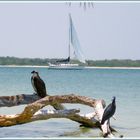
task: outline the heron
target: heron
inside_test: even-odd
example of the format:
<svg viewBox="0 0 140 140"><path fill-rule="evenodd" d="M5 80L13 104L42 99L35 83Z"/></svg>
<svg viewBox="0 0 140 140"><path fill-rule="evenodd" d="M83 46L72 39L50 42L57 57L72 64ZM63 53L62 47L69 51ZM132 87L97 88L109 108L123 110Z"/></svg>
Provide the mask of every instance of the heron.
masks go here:
<svg viewBox="0 0 140 140"><path fill-rule="evenodd" d="M31 78L31 82L34 90L38 96L42 98L46 96L47 95L46 91L46 87L44 82L40 77L38 72L36 71L32 71L31 74L33 74Z"/></svg>
<svg viewBox="0 0 140 140"><path fill-rule="evenodd" d="M109 104L104 111L101 122L101 125L103 125L107 119L109 122L110 119L114 114L116 110L116 102L115 104L116 97L113 97L112 101L113 102Z"/></svg>

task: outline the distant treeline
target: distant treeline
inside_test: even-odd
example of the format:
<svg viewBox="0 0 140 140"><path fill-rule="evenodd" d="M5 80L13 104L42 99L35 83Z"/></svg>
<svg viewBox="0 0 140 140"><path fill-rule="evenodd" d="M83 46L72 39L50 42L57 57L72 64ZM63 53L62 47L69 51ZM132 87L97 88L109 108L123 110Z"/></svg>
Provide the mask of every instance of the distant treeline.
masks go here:
<svg viewBox="0 0 140 140"><path fill-rule="evenodd" d="M129 59L125 60L113 59L111 60L88 60L87 63L88 66L92 66L105 67L140 67L140 60L131 60Z"/></svg>
<svg viewBox="0 0 140 140"><path fill-rule="evenodd" d="M140 60L128 60L130 59L124 60L113 59L111 60L88 60L87 59L86 64L83 64L78 61L76 61L72 60L72 63L76 63L75 62L80 64L81 65L89 66L106 67L140 67ZM33 65L44 66L48 66L48 63L56 63L57 60L61 60L59 59L51 59L47 58L43 59L39 58L22 58L12 57L6 56L8 57L0 57L0 65Z"/></svg>

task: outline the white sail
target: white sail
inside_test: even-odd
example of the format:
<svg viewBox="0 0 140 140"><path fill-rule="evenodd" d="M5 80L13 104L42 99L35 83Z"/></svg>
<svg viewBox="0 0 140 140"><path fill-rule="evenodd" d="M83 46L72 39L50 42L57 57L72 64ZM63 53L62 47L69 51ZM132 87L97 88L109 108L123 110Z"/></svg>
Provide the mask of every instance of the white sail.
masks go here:
<svg viewBox="0 0 140 140"><path fill-rule="evenodd" d="M69 35L70 43L73 47L74 49L74 53L76 57L80 62L85 63L85 59L81 48L80 45L79 41L78 40L77 34L73 23L72 20L70 13L69 16L70 22Z"/></svg>
<svg viewBox="0 0 140 140"><path fill-rule="evenodd" d="M84 66L81 66L77 63L70 63L70 54L71 48L73 45L74 54L77 60L78 59L80 62L85 63L85 59L81 48L80 45L74 25L72 21L71 15L69 13L69 24L70 22L69 29L69 47L68 49L69 55L67 59L64 59L56 61L56 63L52 64L53 63L49 63L49 69L61 69L59 70L66 69L73 69L75 70L84 69Z"/></svg>

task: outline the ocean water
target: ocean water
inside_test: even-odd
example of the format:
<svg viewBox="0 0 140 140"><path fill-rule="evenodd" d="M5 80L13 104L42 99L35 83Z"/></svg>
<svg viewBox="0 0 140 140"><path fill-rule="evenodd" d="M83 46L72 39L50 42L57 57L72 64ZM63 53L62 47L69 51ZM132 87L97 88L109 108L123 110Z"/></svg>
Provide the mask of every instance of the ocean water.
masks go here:
<svg viewBox="0 0 140 140"><path fill-rule="evenodd" d="M139 122L140 114L140 69L95 69L73 70L50 70L46 68L32 67L0 67L0 96L4 96L22 94L32 94L33 90L30 79L32 70L37 70L42 78L46 83L47 91L49 95L61 95L74 93L74 94L86 96L93 98L100 99L104 99L107 105L110 103L113 96L116 96L116 101L117 109L115 115L116 120L111 119L111 124L119 133L124 135L124 137L140 137L140 120ZM32 122L32 123L25 124L8 127L0 127L0 138L9 137L33 137L31 138L41 137L45 138L50 137L96 137L100 137L101 133L99 129L84 128L80 128L78 123L65 119L51 119L49 120ZM0 108L0 114L14 114L22 112L22 111L26 105L23 105L15 107L4 107ZM82 113L88 113L92 112L92 108L83 105L75 104L63 104L68 108L80 108Z"/></svg>

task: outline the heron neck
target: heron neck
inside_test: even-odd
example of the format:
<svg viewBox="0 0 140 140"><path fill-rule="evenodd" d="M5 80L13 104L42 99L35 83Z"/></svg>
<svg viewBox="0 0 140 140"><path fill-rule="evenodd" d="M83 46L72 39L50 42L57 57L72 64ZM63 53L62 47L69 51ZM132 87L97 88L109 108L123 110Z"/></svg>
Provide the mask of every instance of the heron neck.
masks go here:
<svg viewBox="0 0 140 140"><path fill-rule="evenodd" d="M115 100L113 100L112 103L113 104L115 105Z"/></svg>

